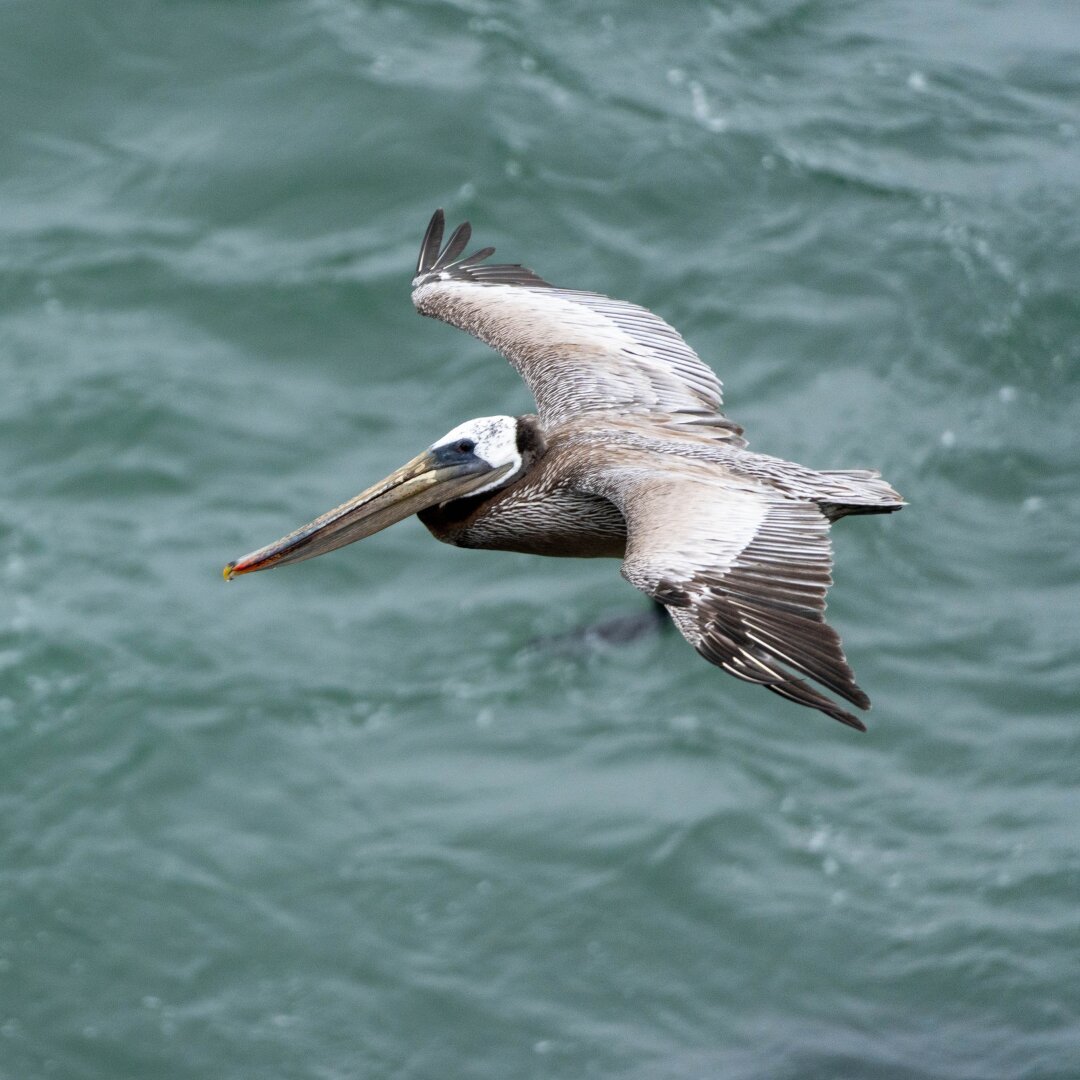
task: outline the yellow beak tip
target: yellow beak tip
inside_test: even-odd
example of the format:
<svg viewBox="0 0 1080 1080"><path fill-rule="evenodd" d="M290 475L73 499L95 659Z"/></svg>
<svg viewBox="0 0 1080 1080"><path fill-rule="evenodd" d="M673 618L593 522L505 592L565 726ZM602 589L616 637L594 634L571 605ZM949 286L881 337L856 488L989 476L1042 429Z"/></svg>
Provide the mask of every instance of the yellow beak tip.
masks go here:
<svg viewBox="0 0 1080 1080"><path fill-rule="evenodd" d="M232 579L234 570L236 566L236 562L231 562L223 569L223 577L225 581L229 581Z"/></svg>

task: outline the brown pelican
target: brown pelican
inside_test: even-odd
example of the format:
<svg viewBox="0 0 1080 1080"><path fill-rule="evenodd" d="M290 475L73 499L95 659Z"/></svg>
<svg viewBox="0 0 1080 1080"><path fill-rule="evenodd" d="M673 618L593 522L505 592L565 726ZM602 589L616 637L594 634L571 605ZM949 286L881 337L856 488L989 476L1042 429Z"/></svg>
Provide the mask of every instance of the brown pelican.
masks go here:
<svg viewBox="0 0 1080 1080"><path fill-rule="evenodd" d="M560 556L621 558L624 578L665 607L681 633L705 659L740 678L865 731L860 720L798 676L805 676L859 708L869 708L870 700L856 684L836 632L824 621L825 595L831 580L830 524L845 515L893 512L906 504L874 470L818 471L748 450L740 428L722 414L721 382L672 327L647 309L598 294L554 287L521 265L486 265L491 246L462 258L472 231L462 223L443 248L444 216L436 210L422 242L411 296L418 312L463 329L504 354L535 397L538 415L482 417L460 424L388 478L276 542L227 565L225 579L311 558L375 533L415 513L437 539L452 545Z"/></svg>

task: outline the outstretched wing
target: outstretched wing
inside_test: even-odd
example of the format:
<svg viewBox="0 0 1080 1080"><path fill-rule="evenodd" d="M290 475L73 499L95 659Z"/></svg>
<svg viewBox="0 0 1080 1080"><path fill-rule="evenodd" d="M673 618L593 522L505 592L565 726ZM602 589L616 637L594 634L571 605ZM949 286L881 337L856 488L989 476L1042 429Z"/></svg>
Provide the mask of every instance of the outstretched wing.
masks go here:
<svg viewBox="0 0 1080 1080"><path fill-rule="evenodd" d="M861 721L798 676L805 676L862 709L869 708L870 700L856 684L836 632L823 620L832 564L828 519L815 503L788 498L732 474L643 455L595 472L586 481L590 490L615 502L627 519L628 541L622 573L632 584L665 605L682 634L703 657L738 678L758 684L794 702L814 708L861 731L866 729Z"/></svg>
<svg viewBox="0 0 1080 1080"><path fill-rule="evenodd" d="M495 249L488 247L461 258L472 232L468 223L460 225L443 248L444 214L438 209L430 221L419 255L412 296L417 311L463 329L503 353L529 386L546 426L585 412L645 413L717 427L736 440L741 431L722 416L721 382L669 324L644 308L597 294L554 287L521 265L483 265Z"/></svg>

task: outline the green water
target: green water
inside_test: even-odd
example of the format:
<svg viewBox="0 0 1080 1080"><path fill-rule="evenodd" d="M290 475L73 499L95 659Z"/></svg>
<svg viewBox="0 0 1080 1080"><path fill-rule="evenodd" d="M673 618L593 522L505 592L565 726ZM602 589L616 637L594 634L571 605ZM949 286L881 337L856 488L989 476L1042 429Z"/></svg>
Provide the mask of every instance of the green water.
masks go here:
<svg viewBox="0 0 1080 1080"><path fill-rule="evenodd" d="M6 0L0 22L0 1078L722 1078L726 1080L1071 1078L1080 1075L1080 436L1080 20L1073 0L744 0L730 3L218 2ZM759 449L821 467L878 466L912 504L899 516L840 522L830 615L875 706L866 736L722 675L673 635L587 651L533 643L643 606L613 564L458 551L435 543L415 521L316 561L224 585L221 565L353 495L465 418L531 407L510 367L470 338L413 314L407 288L423 226L436 205L553 281L637 300L673 321L725 380L729 410Z"/></svg>

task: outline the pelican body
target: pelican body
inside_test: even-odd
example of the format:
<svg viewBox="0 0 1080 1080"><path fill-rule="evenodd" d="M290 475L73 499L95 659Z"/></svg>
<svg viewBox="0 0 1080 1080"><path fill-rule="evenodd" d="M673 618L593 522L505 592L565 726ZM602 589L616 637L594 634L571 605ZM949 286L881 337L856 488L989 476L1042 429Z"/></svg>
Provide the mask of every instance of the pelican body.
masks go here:
<svg viewBox="0 0 1080 1080"><path fill-rule="evenodd" d="M831 583L830 524L845 515L891 513L906 504L874 470L819 471L748 450L742 430L722 413L721 382L671 326L644 308L593 293L556 288L521 265L488 264L493 247L462 258L472 230L463 223L443 247L444 214L437 210L423 239L411 293L417 311L469 332L505 355L533 392L537 415L483 417L461 424L381 482L280 540L227 565L225 579L314 557L365 537L415 513L436 538L450 545L564 557L621 558L623 577L666 608L678 629L704 658L742 679L864 731L863 722L806 680L810 680L861 709L871 701L856 684L837 634L824 620L826 590Z"/></svg>

